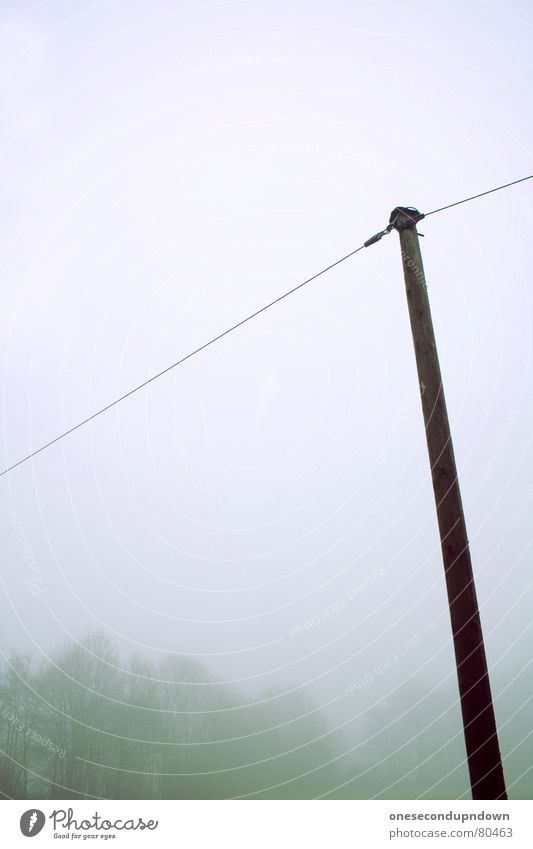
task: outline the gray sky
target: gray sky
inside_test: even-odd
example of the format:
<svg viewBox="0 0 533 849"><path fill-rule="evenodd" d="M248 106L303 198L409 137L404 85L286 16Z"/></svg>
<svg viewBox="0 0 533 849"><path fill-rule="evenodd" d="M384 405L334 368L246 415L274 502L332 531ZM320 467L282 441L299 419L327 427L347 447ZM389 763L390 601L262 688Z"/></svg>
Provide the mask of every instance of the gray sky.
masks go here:
<svg viewBox="0 0 533 849"><path fill-rule="evenodd" d="M411 204L425 211L531 173L531 6L525 2L301 2L4 3L1 16L3 307L0 314L0 354L3 371L3 468L350 250L386 225L393 206ZM320 703L342 704L344 689L424 630L384 683L386 689L408 675L454 682L453 653L397 234L390 235L0 481L4 551L2 644L47 652L59 643L105 627L128 649L189 653L205 660L212 674L250 691L307 684ZM532 487L531 298L532 183L527 183L422 221L422 246L459 468L489 658L500 687L508 685L530 652Z"/></svg>

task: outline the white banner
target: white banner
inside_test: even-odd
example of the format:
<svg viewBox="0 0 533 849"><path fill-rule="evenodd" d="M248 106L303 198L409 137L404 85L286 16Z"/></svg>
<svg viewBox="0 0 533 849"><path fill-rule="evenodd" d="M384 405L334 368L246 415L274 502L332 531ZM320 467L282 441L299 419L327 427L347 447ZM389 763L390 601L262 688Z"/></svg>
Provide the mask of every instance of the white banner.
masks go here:
<svg viewBox="0 0 533 849"><path fill-rule="evenodd" d="M34 847L69 844L126 847L130 846L241 849L284 849L288 847L304 847L308 849L344 849L348 847L400 847L467 846L471 848L502 846L511 849L529 849L533 846L532 827L533 803L528 801L497 802L411 801L111 801L22 801L3 801L0 807L0 824L4 847L28 846L28 840L35 837Z"/></svg>

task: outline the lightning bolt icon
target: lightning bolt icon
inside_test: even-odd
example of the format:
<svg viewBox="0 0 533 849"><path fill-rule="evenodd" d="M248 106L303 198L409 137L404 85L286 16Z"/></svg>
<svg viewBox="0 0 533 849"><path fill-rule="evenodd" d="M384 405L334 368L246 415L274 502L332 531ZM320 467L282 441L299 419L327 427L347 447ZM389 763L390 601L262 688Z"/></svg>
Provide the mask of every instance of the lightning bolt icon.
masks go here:
<svg viewBox="0 0 533 849"><path fill-rule="evenodd" d="M29 822L29 826L28 831L31 833L37 819L37 812L33 811L30 817Z"/></svg>

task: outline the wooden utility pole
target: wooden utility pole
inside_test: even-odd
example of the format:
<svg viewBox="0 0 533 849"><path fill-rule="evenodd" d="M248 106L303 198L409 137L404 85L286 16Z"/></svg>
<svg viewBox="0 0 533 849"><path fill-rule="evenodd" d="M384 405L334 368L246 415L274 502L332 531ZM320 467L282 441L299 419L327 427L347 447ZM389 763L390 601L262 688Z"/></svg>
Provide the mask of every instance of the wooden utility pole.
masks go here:
<svg viewBox="0 0 533 849"><path fill-rule="evenodd" d="M425 216L412 208L396 207L391 214L389 228L395 228L399 233L408 305L415 352L444 566L454 645L465 740L473 799L507 799L480 619L461 497L445 400L416 224Z"/></svg>

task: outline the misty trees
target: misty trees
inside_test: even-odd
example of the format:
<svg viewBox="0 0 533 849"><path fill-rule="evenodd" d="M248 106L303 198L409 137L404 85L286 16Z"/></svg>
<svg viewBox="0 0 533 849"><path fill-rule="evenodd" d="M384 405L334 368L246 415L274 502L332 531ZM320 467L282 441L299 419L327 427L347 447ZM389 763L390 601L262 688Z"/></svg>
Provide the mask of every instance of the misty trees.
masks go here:
<svg viewBox="0 0 533 849"><path fill-rule="evenodd" d="M352 775L343 792L346 798L458 798L469 793L469 785L458 697L453 685L434 687L415 677L401 683L390 694L376 698L374 703L365 711L361 721L360 738L355 751L356 763L352 762L347 768Z"/></svg>
<svg viewBox="0 0 533 849"><path fill-rule="evenodd" d="M5 798L221 798L250 797L311 798L334 786L336 749L321 713L298 693L267 693L253 701L221 682L212 681L201 664L179 655L169 655L159 662L136 655L124 661L107 635L96 634L55 654L36 667L25 657L13 657L1 671L0 787Z"/></svg>
<svg viewBox="0 0 533 849"><path fill-rule="evenodd" d="M113 712L108 710L108 704L113 701L118 655L107 636L98 634L63 651L43 664L34 677L34 689L38 697L39 726L52 743L47 749L47 764L43 764L42 777L46 776L49 784L47 795L62 798L64 794L82 797L100 796L109 784L105 775L96 776L91 764L100 757L106 746L105 738Z"/></svg>
<svg viewBox="0 0 533 849"><path fill-rule="evenodd" d="M469 790L457 694L453 687L432 687L417 679L406 682L384 698L373 697L362 714L360 692L350 695L355 724L344 723L342 732L329 727L323 712L299 688L292 691L269 690L252 698L214 679L197 660L170 654L158 662L144 656L122 657L107 635L97 634L52 655L40 664L23 655L14 655L0 667L0 792L4 798L164 798L168 799L277 798L418 798L456 798ZM502 723L508 752L506 763L516 776L512 793L527 799L531 796L531 753L523 742L530 738L530 693L523 681L520 696L523 707L514 725ZM517 711L512 700L501 708L514 718Z"/></svg>
<svg viewBox="0 0 533 849"><path fill-rule="evenodd" d="M234 747L235 757L239 759L242 769L241 781L245 781L247 795L257 798L314 798L334 788L342 779L338 759L341 752L338 737L328 728L322 712L299 690L284 692L272 690L268 692L245 712L240 722L241 734L240 745Z"/></svg>
<svg viewBox="0 0 533 849"><path fill-rule="evenodd" d="M28 722L32 712L33 695L26 683L30 675L29 670L30 666L29 659L23 655L13 655L9 665L2 669L0 675L0 767L2 778L0 789L2 797L24 797L27 791L28 776L25 766L27 762L30 743L30 736L27 732L31 727Z"/></svg>

